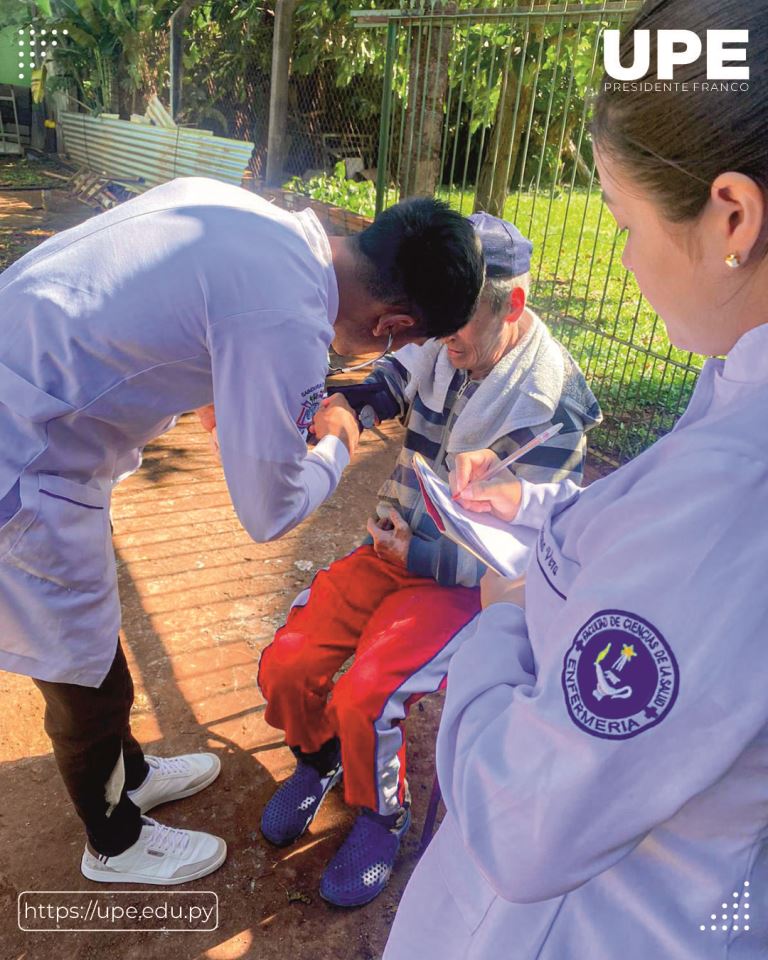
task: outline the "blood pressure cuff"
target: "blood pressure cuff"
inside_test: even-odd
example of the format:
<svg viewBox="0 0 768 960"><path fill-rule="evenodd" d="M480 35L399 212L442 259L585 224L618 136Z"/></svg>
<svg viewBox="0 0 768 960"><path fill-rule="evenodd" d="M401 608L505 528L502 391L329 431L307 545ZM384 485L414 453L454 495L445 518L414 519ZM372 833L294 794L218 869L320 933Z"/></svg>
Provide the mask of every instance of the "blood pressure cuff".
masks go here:
<svg viewBox="0 0 768 960"><path fill-rule="evenodd" d="M373 409L378 419L382 421L396 418L400 413L399 405L384 382L365 382L360 384L341 386L329 386L327 392L329 396L338 393L342 394L358 415L367 405Z"/></svg>

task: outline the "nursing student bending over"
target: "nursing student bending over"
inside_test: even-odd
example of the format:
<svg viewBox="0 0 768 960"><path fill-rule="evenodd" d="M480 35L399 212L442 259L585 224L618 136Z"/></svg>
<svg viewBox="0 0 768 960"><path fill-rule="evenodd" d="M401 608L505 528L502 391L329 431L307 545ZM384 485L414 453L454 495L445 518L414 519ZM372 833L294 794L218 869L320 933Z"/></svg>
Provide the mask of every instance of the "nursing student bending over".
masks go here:
<svg viewBox="0 0 768 960"><path fill-rule="evenodd" d="M646 4L632 28L648 30L654 47L658 31L685 28L699 33L706 51L707 29L748 30L749 91L702 92L707 58L677 70L674 79L689 86L664 92L601 88L593 128L598 168L607 204L626 238L623 261L665 323L673 345L714 359L707 360L688 408L675 429L634 461L583 491L571 483L532 485L509 474L504 482L483 484L481 478L497 459L487 451L458 457L451 483L465 505L538 531L538 549L528 568L524 608L505 601L503 589L485 593L494 601L465 629L467 635L452 661L437 748L438 771L448 815L405 889L384 960L418 957L531 960L756 960L768 951L768 709L765 666L768 655L768 201L768 27L763 0L671 0ZM622 63L632 61L632 33L623 40Z"/></svg>

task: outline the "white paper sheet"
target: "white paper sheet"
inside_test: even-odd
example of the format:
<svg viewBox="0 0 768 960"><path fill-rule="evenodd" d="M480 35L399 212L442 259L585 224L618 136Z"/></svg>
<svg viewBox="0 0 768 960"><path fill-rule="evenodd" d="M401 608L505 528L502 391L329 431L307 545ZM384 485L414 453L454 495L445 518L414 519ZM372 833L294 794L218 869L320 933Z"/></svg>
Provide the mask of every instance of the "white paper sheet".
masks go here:
<svg viewBox="0 0 768 960"><path fill-rule="evenodd" d="M478 559L500 575L509 579L517 579L529 555L529 548L518 540L511 525L490 515L473 513L466 510L453 500L448 485L437 476L424 458L414 453L413 463L428 512L442 534L471 553Z"/></svg>

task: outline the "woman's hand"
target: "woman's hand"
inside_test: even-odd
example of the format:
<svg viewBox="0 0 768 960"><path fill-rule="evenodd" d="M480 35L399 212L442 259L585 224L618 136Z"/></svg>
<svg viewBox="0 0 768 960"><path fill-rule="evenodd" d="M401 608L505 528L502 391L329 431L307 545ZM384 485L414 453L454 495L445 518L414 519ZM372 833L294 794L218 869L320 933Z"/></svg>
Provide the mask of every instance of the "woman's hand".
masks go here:
<svg viewBox="0 0 768 960"><path fill-rule="evenodd" d="M499 576L496 572L489 569L483 576L480 583L481 595L481 604L484 609L494 603L511 603L525 609L525 576L512 580Z"/></svg>
<svg viewBox="0 0 768 960"><path fill-rule="evenodd" d="M454 467L449 476L449 483L452 494L459 504L466 509L481 513L489 513L504 521L511 521L516 517L520 504L522 487L520 481L507 469L487 483L481 479L501 462L492 450L480 450L456 455Z"/></svg>

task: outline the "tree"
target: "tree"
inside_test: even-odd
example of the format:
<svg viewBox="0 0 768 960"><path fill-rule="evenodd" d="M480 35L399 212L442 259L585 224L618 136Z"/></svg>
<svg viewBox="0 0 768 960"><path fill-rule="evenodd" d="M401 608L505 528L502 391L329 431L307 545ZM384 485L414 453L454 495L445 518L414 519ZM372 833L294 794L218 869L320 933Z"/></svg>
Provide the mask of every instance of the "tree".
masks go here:
<svg viewBox="0 0 768 960"><path fill-rule="evenodd" d="M411 28L413 36L409 68L409 76L403 147L405 155L402 159L403 176L400 185L400 198L422 195L431 196L435 193L441 177L440 160L446 96L454 31L451 22L438 20L436 25L424 29L421 25ZM457 4L436 2L430 10L433 15L444 14L449 17L457 12Z"/></svg>
<svg viewBox="0 0 768 960"><path fill-rule="evenodd" d="M34 17L34 10L31 3L20 0L0 0L0 23L3 28L28 25ZM45 1L41 6L45 7Z"/></svg>
<svg viewBox="0 0 768 960"><path fill-rule="evenodd" d="M127 116L136 105L136 98L145 78L144 66L148 41L157 29L163 28L173 7L171 0L153 4L144 0L38 0L36 22L47 28L66 30L70 41L58 48L56 59L77 85L80 99L97 112L108 111Z"/></svg>
<svg viewBox="0 0 768 960"><path fill-rule="evenodd" d="M573 140L574 130L585 111L585 98L594 70L600 23L593 22L563 29L562 24L548 27L541 21L528 23L525 36L496 38L507 47L507 68L499 78L500 90L496 110L478 178L474 207L501 217L511 183L523 177L524 150L539 157L536 182L543 173L549 183L555 181L563 174L566 160L580 175L588 177L589 171ZM542 6L548 0L537 0Z"/></svg>
<svg viewBox="0 0 768 960"><path fill-rule="evenodd" d="M503 78L495 117L478 177L474 207L474 211L484 211L496 216L503 216L511 178L517 168L518 155L523 141L523 135L531 104L533 76L535 72L535 64L530 61L514 64L506 73Z"/></svg>

